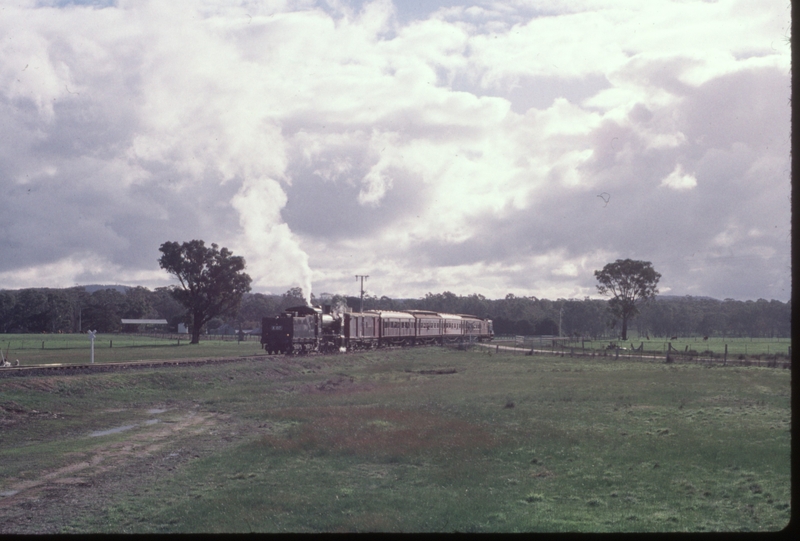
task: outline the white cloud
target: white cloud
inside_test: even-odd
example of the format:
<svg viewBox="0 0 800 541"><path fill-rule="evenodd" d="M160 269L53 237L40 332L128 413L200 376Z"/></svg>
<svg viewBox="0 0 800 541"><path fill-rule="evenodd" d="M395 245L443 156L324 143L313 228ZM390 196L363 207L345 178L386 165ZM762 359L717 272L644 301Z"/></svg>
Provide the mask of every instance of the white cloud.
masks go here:
<svg viewBox="0 0 800 541"><path fill-rule="evenodd" d="M502 295L509 289L538 296L592 293L592 270L604 264L600 256L638 256L671 263L679 250L747 249L756 258L788 258L788 182L788 15L783 4L726 0L714 3L579 2L568 5L541 1L451 6L403 24L407 7L383 0L354 7L340 1L249 3L207 1L120 3L103 9L6 6L0 40L0 177L9 209L0 218L0 246L7 255L0 267L9 284L47 285L82 274L74 254L101 254L106 268L130 276L154 268L160 242L195 238L226 245L245 256L256 288L300 284L305 291L345 287L354 272L370 273L374 290L413 296L444 289ZM711 199L744 197L757 179L759 191L733 223L761 235L720 236ZM676 204L675 197L690 197L702 214ZM786 282L773 274L754 288ZM671 288L696 286L677 277ZM600 192L611 194L606 205L596 198Z"/></svg>
<svg viewBox="0 0 800 541"><path fill-rule="evenodd" d="M127 269L112 263L106 258L90 252L80 252L51 263L23 267L10 271L0 272L0 281L6 289L17 289L35 286L42 287L65 288L80 284L98 283L128 285L143 285L147 286L162 285L167 275L163 270L137 270Z"/></svg>
<svg viewBox="0 0 800 541"><path fill-rule="evenodd" d="M693 174L685 174L681 165L677 164L674 170L666 177L662 180L660 185L668 187L674 190L681 191L689 190L695 188L697 185L697 180Z"/></svg>

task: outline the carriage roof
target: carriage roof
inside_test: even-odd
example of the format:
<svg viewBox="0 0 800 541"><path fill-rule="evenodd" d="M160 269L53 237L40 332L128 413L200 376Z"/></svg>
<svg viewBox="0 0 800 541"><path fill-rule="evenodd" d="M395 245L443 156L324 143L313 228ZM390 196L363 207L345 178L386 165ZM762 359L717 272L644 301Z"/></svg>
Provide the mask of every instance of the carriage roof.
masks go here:
<svg viewBox="0 0 800 541"><path fill-rule="evenodd" d="M408 312L397 311L379 310L372 310L365 313L371 313L378 314L382 318L413 319L414 316Z"/></svg>

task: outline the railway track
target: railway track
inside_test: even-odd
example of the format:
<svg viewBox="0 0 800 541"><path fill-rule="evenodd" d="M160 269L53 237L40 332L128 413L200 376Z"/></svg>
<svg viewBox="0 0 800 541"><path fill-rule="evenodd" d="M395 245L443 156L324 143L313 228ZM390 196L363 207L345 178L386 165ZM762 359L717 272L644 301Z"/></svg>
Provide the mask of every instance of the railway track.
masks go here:
<svg viewBox="0 0 800 541"><path fill-rule="evenodd" d="M353 353L362 353L369 350L358 349L346 353L334 352L311 352L291 355L277 354L273 355L263 354L221 358L195 358L129 361L125 362L85 364L47 364L0 368L0 378L51 375L73 375L131 370L175 366L199 366L209 364L220 364L243 361L249 359L283 359L287 358L298 359L310 357L331 356ZM380 349L387 350L402 349L403 346L386 346Z"/></svg>
<svg viewBox="0 0 800 541"><path fill-rule="evenodd" d="M50 364L0 368L0 378L48 375L71 375L132 370L150 368L157 368L173 366L199 366L209 364L221 364L242 361L255 358L272 358L277 357L264 354L235 357L217 358L195 358L131 361L115 363L77 364Z"/></svg>
<svg viewBox="0 0 800 541"><path fill-rule="evenodd" d="M76 375L105 372L113 372L142 369L181 366L200 366L210 364L221 364L244 361L250 359L274 359L285 358L285 355L276 355L260 354L235 357L211 358L194 358L155 360L146 360L111 363L79 364L50 364L0 368L0 378L51 375ZM698 358L686 359L674 354L672 362L698 364L712 364L732 366L757 366L783 368L791 368L791 361L782 361L772 362L761 360L750 360L728 359L727 362L718 358ZM521 348L496 344L473 344L491 350L524 353L531 354L531 348ZM664 355L625 356L620 355L620 359L632 360L665 361ZM586 353L568 352L559 353L548 350L533 350L533 354L560 355L582 357L590 357ZM290 357L308 357L338 355L343 353L310 353ZM390 346L384 349L402 349Z"/></svg>

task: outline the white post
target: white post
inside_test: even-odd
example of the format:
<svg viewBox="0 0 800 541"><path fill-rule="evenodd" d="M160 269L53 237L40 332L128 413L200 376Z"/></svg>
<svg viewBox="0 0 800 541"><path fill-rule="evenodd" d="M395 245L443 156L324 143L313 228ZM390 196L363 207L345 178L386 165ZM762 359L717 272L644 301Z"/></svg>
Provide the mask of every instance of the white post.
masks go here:
<svg viewBox="0 0 800 541"><path fill-rule="evenodd" d="M97 331L95 330L93 331L89 330L87 332L91 341L91 364L95 363L94 362L94 344L95 338Z"/></svg>

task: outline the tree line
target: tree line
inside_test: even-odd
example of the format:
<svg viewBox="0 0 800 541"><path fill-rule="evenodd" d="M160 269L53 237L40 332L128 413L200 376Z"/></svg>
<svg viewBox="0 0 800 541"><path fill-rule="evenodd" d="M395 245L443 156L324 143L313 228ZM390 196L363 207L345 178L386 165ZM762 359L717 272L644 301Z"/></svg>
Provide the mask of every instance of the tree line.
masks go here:
<svg viewBox="0 0 800 541"><path fill-rule="evenodd" d="M629 323L634 322L639 335L669 336L676 335L779 337L790 336L791 307L789 302L716 300L705 298L659 298L657 286L661 275L646 261L619 259L594 273L599 294L612 296L609 300L548 300L507 294L504 299L490 300L479 294L460 296L448 291L437 294L429 293L422 299L395 299L371 296L360 298L326 294L319 299L311 298L312 305L327 304L340 311L351 307L366 310L422 310L487 317L493 320L495 334L580 336L593 338L618 337L626 341ZM145 287L100 289L91 293L80 287L61 289L32 288L15 291L0 291L0 332L84 332L92 329L103 333L137 329L124 329L121 319L166 319L169 331L176 331L179 323L185 323L191 333L191 343L198 343L202 330L228 335L236 330L258 328L263 317L274 316L291 306L307 304L301 288L295 287L280 296L250 293L251 278L245 272L245 259L215 244L208 246L200 239L183 243L167 242L160 245L159 266L176 277L179 284L150 291Z"/></svg>
<svg viewBox="0 0 800 541"><path fill-rule="evenodd" d="M133 327L125 329L120 319L167 319L169 331L176 332L178 323L188 323L186 308L171 295L169 288L148 289L143 287L100 289L89 294L82 286L62 289L36 288L0 291L0 333L70 333L97 330L102 333L136 331ZM582 336L597 339L619 336L622 322L612 322L607 300L585 298L552 300L508 294L502 299L490 299L478 294L460 296L446 290L442 293L429 293L419 299L401 299L364 295L364 310L430 310L439 312L469 314L493 319L495 334L526 335L559 335L570 336ZM719 300L701 297L659 297L641 307L631 326L640 336L667 337L676 335L713 336L785 337L791 336L791 303L774 300L741 301L729 299ZM210 333L233 333L236 329L259 329L262 318L279 314L287 307L306 304L303 291L297 286L280 295L245 293L238 308L232 316L211 318L203 327ZM360 298L356 296L324 295L319 298L312 295L312 304L342 304L354 310L359 310Z"/></svg>
<svg viewBox="0 0 800 541"><path fill-rule="evenodd" d="M136 325L123 325L121 319L164 319L168 322L166 330L175 333L180 323L190 324L186 307L175 299L170 287L162 287L151 290L142 286L128 288L120 287L102 288L90 293L83 286L59 289L45 288L32 288L17 290L0 290L0 333L74 333L95 330L102 333L108 333L138 330ZM228 327L232 329L259 327L262 317L277 315L288 307L306 303L299 288L293 288L282 295L244 294L240 305L232 317L219 317L210 319L202 327L209 332Z"/></svg>
<svg viewBox="0 0 800 541"><path fill-rule="evenodd" d="M448 291L435 294L429 293L422 299L393 300L386 297L364 296L364 309L404 310L415 309L467 314L492 318L495 334L542 335L558 335L560 330L562 336L581 336L595 338L618 337L621 333L622 321L610 313L607 300L586 298L549 300L532 297L518 297L510 293L504 299L490 300L479 294L460 296ZM742 301L730 299L720 300L703 297L656 296L652 301L641 305L638 315L629 324L642 336L660 337L683 336L790 337L791 333L791 302L769 301L763 299ZM359 307L359 297L345 297L349 306Z"/></svg>

